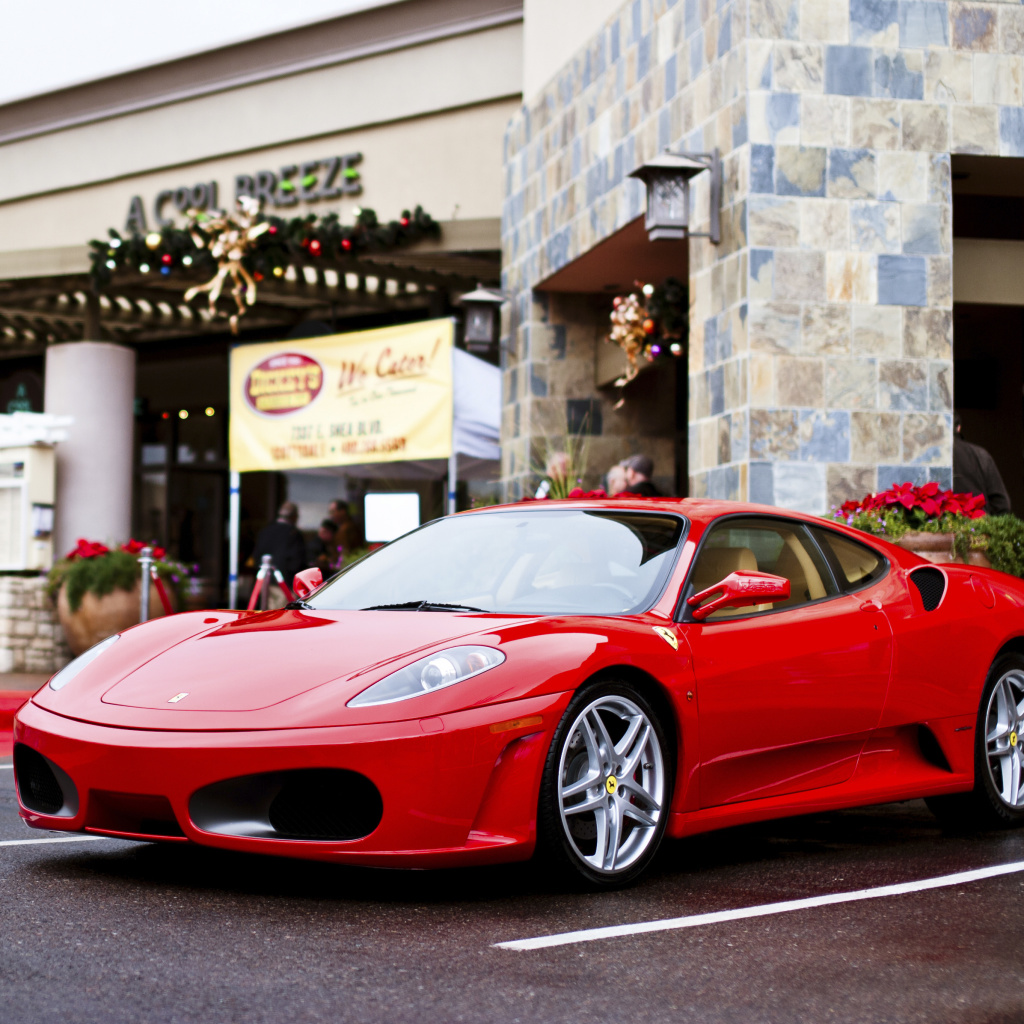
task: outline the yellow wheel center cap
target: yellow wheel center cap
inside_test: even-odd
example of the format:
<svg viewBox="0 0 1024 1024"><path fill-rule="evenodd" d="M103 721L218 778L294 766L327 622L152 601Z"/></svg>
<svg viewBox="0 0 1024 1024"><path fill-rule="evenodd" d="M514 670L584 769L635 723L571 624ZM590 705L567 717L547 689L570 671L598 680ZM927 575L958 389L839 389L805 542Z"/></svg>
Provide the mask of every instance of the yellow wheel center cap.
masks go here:
<svg viewBox="0 0 1024 1024"><path fill-rule="evenodd" d="M611 775L606 780L605 786L609 795L614 795L618 787L618 782L615 776Z"/></svg>
<svg viewBox="0 0 1024 1024"><path fill-rule="evenodd" d="M1015 732L1011 732L1009 737L1010 745L1014 748L1017 744L1018 740L1018 734ZM610 792L613 790L609 790Z"/></svg>

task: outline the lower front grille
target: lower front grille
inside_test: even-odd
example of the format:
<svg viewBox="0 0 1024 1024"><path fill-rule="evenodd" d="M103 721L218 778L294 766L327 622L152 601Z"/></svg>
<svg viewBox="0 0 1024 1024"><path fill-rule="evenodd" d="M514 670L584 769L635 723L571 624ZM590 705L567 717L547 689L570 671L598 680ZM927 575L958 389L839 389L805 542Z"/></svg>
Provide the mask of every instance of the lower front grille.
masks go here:
<svg viewBox="0 0 1024 1024"><path fill-rule="evenodd" d="M367 837L377 828L383 818L383 802L379 791L372 781L359 773L347 769L317 768L276 771L238 777L214 783L195 792L189 802L189 815L195 827L214 834L311 841L351 841Z"/></svg>
<svg viewBox="0 0 1024 1024"><path fill-rule="evenodd" d="M320 840L351 840L364 837L373 831L381 820L383 809L380 794L371 781L358 773L332 769L307 769L287 772L287 780L270 805L268 815L271 826L284 837Z"/></svg>
<svg viewBox="0 0 1024 1024"><path fill-rule="evenodd" d="M19 742L14 749L14 764L19 797L24 807L42 814L56 815L64 805L64 795L60 785L47 760L35 750Z"/></svg>

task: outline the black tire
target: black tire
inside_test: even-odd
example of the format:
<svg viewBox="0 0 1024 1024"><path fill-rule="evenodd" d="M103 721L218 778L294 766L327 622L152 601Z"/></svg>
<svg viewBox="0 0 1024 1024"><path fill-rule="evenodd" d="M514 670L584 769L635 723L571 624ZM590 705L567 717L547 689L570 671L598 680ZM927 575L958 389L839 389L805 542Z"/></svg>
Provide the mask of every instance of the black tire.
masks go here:
<svg viewBox="0 0 1024 1024"><path fill-rule="evenodd" d="M927 798L926 803L935 815L946 823L959 827L1012 828L1024 826L1024 736L1018 737L1021 729L1021 717L1015 709L1024 699L1024 657L1014 652L999 657L992 665L981 694L975 731L975 784L970 792ZM1011 764L1016 772L1016 782L1005 774L1011 770ZM1003 721L1012 703L1011 721Z"/></svg>
<svg viewBox="0 0 1024 1024"><path fill-rule="evenodd" d="M667 825L675 771L675 755L663 722L649 700L634 685L607 680L584 688L572 699L555 732L544 767L538 807L538 857L554 867L562 881L581 883L591 889L613 889L632 883L646 870L657 852ZM578 794L563 794L563 788L588 783ZM579 812L573 809L584 804L594 804L595 810ZM607 754L609 740L615 756L610 764Z"/></svg>

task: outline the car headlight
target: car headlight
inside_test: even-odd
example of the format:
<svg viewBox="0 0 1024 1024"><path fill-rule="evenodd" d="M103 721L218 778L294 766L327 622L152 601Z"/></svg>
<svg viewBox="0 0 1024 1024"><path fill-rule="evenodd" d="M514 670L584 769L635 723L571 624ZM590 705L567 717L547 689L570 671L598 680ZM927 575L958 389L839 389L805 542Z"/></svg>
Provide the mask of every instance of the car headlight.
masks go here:
<svg viewBox="0 0 1024 1024"><path fill-rule="evenodd" d="M460 646L429 655L376 682L348 702L348 707L363 707L397 702L446 687L480 674L503 663L506 657L502 652L488 647L472 646Z"/></svg>
<svg viewBox="0 0 1024 1024"><path fill-rule="evenodd" d="M49 682L50 688L56 691L61 689L101 654L110 647L120 638L120 634L115 634L93 646L62 669L51 678Z"/></svg>

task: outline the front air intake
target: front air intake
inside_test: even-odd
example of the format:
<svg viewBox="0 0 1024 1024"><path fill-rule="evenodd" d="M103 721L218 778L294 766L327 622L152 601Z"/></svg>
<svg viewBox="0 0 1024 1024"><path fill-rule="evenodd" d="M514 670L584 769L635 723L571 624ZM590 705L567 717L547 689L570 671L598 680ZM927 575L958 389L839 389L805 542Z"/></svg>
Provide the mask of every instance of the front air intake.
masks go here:
<svg viewBox="0 0 1024 1024"><path fill-rule="evenodd" d="M377 828L383 817L383 798L374 783L364 775L347 769L318 768L275 771L233 778L210 784L193 794L189 803L189 813L194 825L204 831L225 835L311 841L353 841L367 836Z"/></svg>
<svg viewBox="0 0 1024 1024"><path fill-rule="evenodd" d="M64 805L64 794L54 773L46 759L35 750L19 742L14 749L14 764L18 791L21 802L27 808L42 814L56 815Z"/></svg>
<svg viewBox="0 0 1024 1024"><path fill-rule="evenodd" d="M915 570L910 575L910 580L918 590L925 610L930 612L936 609L941 602L946 587L946 578L939 569L927 567Z"/></svg>
<svg viewBox="0 0 1024 1024"><path fill-rule="evenodd" d="M309 769L289 772L283 787L270 804L268 816L272 827L284 837L312 840L352 840L366 836L374 830L381 820L383 809L379 792L370 780L354 772L326 769Z"/></svg>

